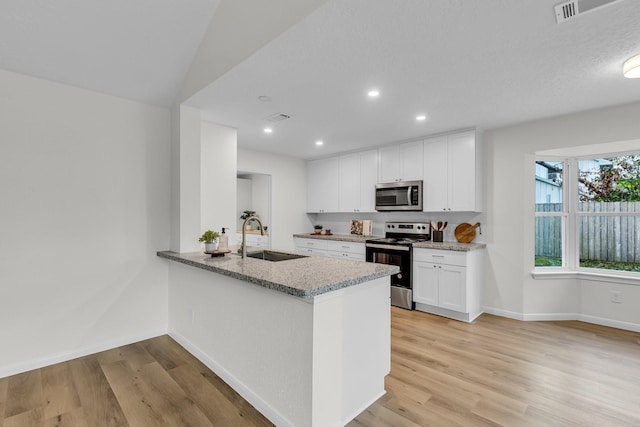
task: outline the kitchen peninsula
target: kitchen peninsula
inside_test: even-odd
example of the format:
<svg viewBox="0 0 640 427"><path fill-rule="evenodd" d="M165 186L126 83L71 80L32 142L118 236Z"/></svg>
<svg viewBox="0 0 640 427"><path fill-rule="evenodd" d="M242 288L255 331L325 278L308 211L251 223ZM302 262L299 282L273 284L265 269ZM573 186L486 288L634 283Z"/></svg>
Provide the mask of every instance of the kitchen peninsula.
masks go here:
<svg viewBox="0 0 640 427"><path fill-rule="evenodd" d="M335 426L344 425L384 394L384 378L390 370L390 296L388 275L397 273L398 268L393 266L314 256L275 262L241 257L235 254L213 258L202 253L177 253L166 251L157 254L171 261L169 267L169 334L222 378L277 426Z"/></svg>

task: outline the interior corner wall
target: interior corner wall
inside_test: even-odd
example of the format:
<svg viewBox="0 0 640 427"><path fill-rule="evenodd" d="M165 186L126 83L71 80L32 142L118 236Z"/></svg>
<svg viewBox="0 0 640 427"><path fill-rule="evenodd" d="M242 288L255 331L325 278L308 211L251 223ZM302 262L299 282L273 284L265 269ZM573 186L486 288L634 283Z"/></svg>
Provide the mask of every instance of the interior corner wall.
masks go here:
<svg viewBox="0 0 640 427"><path fill-rule="evenodd" d="M168 298L168 270L166 262L155 255L169 246L170 210L170 115L169 110L0 70L0 195L2 203L0 229L0 377L9 375L166 333Z"/></svg>
<svg viewBox="0 0 640 427"><path fill-rule="evenodd" d="M237 131L232 128L226 127L203 121L201 125L201 191L200 196L201 210L200 233L210 229L220 233L223 226L232 232L236 229L236 205L237 153Z"/></svg>
<svg viewBox="0 0 640 427"><path fill-rule="evenodd" d="M610 319L631 324L640 324L640 300L632 297L637 294L637 286L572 279L554 280L536 280L531 277L534 260L534 165L535 153L539 151L636 140L640 139L640 102L557 117L486 131L484 135L486 171L488 175L486 189L488 233L487 240L488 250L483 302L488 311L515 317L563 314L575 314L580 318L599 319L598 324ZM609 290L623 286L631 297L622 304L614 304L602 296Z"/></svg>
<svg viewBox="0 0 640 427"><path fill-rule="evenodd" d="M271 175L272 201L271 223L269 227L272 249L294 250L293 234L299 233L311 229L311 224L306 214L306 194L307 190L306 161L301 159L248 150L238 149L238 164L237 168L239 171Z"/></svg>

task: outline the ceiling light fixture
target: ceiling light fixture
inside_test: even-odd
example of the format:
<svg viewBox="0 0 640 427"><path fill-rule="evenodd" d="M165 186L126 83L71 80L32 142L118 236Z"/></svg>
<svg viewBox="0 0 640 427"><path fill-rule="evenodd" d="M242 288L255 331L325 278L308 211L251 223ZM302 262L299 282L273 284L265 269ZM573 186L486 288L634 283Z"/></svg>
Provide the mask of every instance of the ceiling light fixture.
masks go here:
<svg viewBox="0 0 640 427"><path fill-rule="evenodd" d="M426 120L426 115L417 115L416 118L417 121L422 121Z"/></svg>
<svg viewBox="0 0 640 427"><path fill-rule="evenodd" d="M266 133L270 133L269 134L273 132L273 129L271 128L264 128L264 132Z"/></svg>
<svg viewBox="0 0 640 427"><path fill-rule="evenodd" d="M378 90L371 90L368 92L368 96L372 98L378 97L380 93L379 92Z"/></svg>
<svg viewBox="0 0 640 427"><path fill-rule="evenodd" d="M324 144L323 141L319 140L315 142L315 145L318 146L322 146Z"/></svg>
<svg viewBox="0 0 640 427"><path fill-rule="evenodd" d="M640 55L637 55L624 62L623 67L623 73L626 78L640 78Z"/></svg>
<svg viewBox="0 0 640 427"><path fill-rule="evenodd" d="M269 96L263 95L259 96L258 95L258 100L260 100L262 102L269 102L273 99Z"/></svg>

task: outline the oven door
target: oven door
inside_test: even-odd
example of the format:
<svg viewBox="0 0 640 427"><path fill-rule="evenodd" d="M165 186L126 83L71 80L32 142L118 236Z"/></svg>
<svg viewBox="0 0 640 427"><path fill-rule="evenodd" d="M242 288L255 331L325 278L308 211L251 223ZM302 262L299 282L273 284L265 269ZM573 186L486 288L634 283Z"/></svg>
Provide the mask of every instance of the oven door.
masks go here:
<svg viewBox="0 0 640 427"><path fill-rule="evenodd" d="M400 272L391 276L391 303L392 305L412 310L413 308L411 277L411 248L407 246L400 246L370 243L366 243L366 258L367 262L371 262L399 266Z"/></svg>

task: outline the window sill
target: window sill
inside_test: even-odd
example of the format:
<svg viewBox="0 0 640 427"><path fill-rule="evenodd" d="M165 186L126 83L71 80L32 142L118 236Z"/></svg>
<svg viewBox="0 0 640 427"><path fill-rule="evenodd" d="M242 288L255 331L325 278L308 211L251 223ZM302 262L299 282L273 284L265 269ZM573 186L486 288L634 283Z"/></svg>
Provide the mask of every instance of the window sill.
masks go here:
<svg viewBox="0 0 640 427"><path fill-rule="evenodd" d="M593 272L581 271L558 270L554 271L541 271L540 268L532 271L532 277L535 279L549 280L547 279L576 279L628 284L635 285L640 285L640 275L635 273L626 274L622 273L616 273L598 270Z"/></svg>

